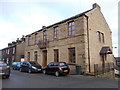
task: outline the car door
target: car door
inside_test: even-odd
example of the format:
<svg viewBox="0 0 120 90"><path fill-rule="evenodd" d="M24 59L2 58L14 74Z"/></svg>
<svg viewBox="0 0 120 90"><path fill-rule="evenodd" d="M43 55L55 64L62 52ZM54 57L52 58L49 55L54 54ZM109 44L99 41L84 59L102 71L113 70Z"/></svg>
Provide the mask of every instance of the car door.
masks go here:
<svg viewBox="0 0 120 90"><path fill-rule="evenodd" d="M23 68L25 72L26 71L28 70L28 66L27 62L24 62Z"/></svg>
<svg viewBox="0 0 120 90"><path fill-rule="evenodd" d="M26 68L25 66L26 71L29 71L30 63L28 62L26 62Z"/></svg>
<svg viewBox="0 0 120 90"><path fill-rule="evenodd" d="M53 63L50 63L48 64L46 69L47 73L52 73L52 71Z"/></svg>
<svg viewBox="0 0 120 90"><path fill-rule="evenodd" d="M21 64L21 68L24 72L25 70L25 62L22 62Z"/></svg>

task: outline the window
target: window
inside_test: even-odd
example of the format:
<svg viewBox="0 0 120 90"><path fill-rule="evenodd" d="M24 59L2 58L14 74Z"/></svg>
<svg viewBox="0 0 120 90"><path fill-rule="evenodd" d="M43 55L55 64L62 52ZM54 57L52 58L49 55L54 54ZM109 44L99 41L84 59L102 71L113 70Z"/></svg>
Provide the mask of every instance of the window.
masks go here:
<svg viewBox="0 0 120 90"><path fill-rule="evenodd" d="M47 40L47 31L44 31L43 34L43 41L46 42Z"/></svg>
<svg viewBox="0 0 120 90"><path fill-rule="evenodd" d="M74 29L75 25L74 27L74 22L69 22L68 25L68 35L70 36L75 34L75 27Z"/></svg>
<svg viewBox="0 0 120 90"><path fill-rule="evenodd" d="M39 42L39 34L35 34L35 44L38 44Z"/></svg>
<svg viewBox="0 0 120 90"><path fill-rule="evenodd" d="M12 60L13 62L15 58L13 57L15 56L12 56Z"/></svg>
<svg viewBox="0 0 120 90"><path fill-rule="evenodd" d="M34 60L37 61L38 55L37 51L35 51L34 54Z"/></svg>
<svg viewBox="0 0 120 90"><path fill-rule="evenodd" d="M97 31L98 41L99 39L99 41L104 43L104 33L102 33L99 31Z"/></svg>
<svg viewBox="0 0 120 90"><path fill-rule="evenodd" d="M28 45L32 45L32 37L30 35L28 38Z"/></svg>
<svg viewBox="0 0 120 90"><path fill-rule="evenodd" d="M13 54L15 54L15 48L13 48Z"/></svg>
<svg viewBox="0 0 120 90"><path fill-rule="evenodd" d="M101 36L99 31L97 31L98 40L101 41Z"/></svg>
<svg viewBox="0 0 120 90"><path fill-rule="evenodd" d="M75 48L70 48L68 49L69 51L69 63L76 63L76 59L75 56L76 58L75 52Z"/></svg>
<svg viewBox="0 0 120 90"><path fill-rule="evenodd" d="M27 60L30 61L30 52L28 52L28 56Z"/></svg>
<svg viewBox="0 0 120 90"><path fill-rule="evenodd" d="M58 26L54 28L54 39L58 39L58 33L59 27Z"/></svg>
<svg viewBox="0 0 120 90"><path fill-rule="evenodd" d="M59 50L58 49L54 49L54 62L59 62Z"/></svg>
<svg viewBox="0 0 120 90"><path fill-rule="evenodd" d="M8 55L9 53L9 48L8 50Z"/></svg>
<svg viewBox="0 0 120 90"><path fill-rule="evenodd" d="M103 44L104 42L104 33L101 33L102 39Z"/></svg>

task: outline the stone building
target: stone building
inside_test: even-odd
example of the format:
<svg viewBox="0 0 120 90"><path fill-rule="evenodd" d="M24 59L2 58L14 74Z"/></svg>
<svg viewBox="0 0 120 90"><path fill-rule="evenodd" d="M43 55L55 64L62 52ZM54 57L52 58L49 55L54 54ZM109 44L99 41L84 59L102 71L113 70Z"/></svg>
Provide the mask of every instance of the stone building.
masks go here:
<svg viewBox="0 0 120 90"><path fill-rule="evenodd" d="M82 71L82 72L87 73L94 73L100 71L100 70L105 71L106 66L110 66L113 65L114 60L113 62L112 45L112 33L101 11L101 10L100 6L95 3L92 8L92 9L89 10L69 18L49 26L43 26L42 29L35 32L26 36L25 45L25 60L28 61L36 61L42 65L42 66L46 66L48 63L53 62L65 62L71 65L70 67L72 71L73 70L75 69L71 66L77 65L81 65Z"/></svg>
<svg viewBox="0 0 120 90"><path fill-rule="evenodd" d="M2 59L2 50L0 50L0 62Z"/></svg>
<svg viewBox="0 0 120 90"><path fill-rule="evenodd" d="M2 61L3 61L10 65L14 60L15 62L16 50L16 42L11 42L13 43L8 43L8 47L7 47L3 49L2 50Z"/></svg>
<svg viewBox="0 0 120 90"><path fill-rule="evenodd" d="M18 38L17 40L12 42L13 43L8 43L8 47L7 47L3 49L2 50L2 60L10 65L12 64L10 63L17 61L22 61L20 60L24 59L24 54L25 50L24 52L25 48L25 38L23 37L19 40Z"/></svg>
<svg viewBox="0 0 120 90"><path fill-rule="evenodd" d="M25 37L24 36L19 40L18 38L16 42L17 42L16 47L16 60L14 61L24 61L25 48Z"/></svg>

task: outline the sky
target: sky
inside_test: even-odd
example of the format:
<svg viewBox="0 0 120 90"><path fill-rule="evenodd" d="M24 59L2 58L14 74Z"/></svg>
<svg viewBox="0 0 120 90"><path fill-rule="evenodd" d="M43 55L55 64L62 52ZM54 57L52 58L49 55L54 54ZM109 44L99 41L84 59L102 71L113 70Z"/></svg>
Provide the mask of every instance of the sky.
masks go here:
<svg viewBox="0 0 120 90"><path fill-rule="evenodd" d="M25 36L34 32L41 29L43 27L41 26L46 26L51 25L55 23L68 18L75 15L83 12L92 8L92 4L96 3L101 6L101 10L112 32L112 36L113 52L115 57L119 56L118 55L118 4L119 0L0 0L0 43L1 41L0 49L7 47L8 43L14 41L16 41L17 38L21 38L23 34Z"/></svg>

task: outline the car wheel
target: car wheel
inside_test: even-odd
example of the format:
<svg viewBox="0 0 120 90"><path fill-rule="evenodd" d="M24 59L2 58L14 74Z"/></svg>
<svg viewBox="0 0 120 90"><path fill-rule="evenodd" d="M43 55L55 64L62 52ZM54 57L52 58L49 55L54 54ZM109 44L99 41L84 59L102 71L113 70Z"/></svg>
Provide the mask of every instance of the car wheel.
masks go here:
<svg viewBox="0 0 120 90"><path fill-rule="evenodd" d="M43 70L43 74L46 74L46 70Z"/></svg>
<svg viewBox="0 0 120 90"><path fill-rule="evenodd" d="M57 77L60 75L58 71L56 71L55 74L56 78Z"/></svg>
<svg viewBox="0 0 120 90"><path fill-rule="evenodd" d="M20 72L22 72L22 68L20 68Z"/></svg>
<svg viewBox="0 0 120 90"><path fill-rule="evenodd" d="M10 75L6 75L6 78L9 78Z"/></svg>
<svg viewBox="0 0 120 90"><path fill-rule="evenodd" d="M31 68L30 70L29 68L28 73L32 73Z"/></svg>

